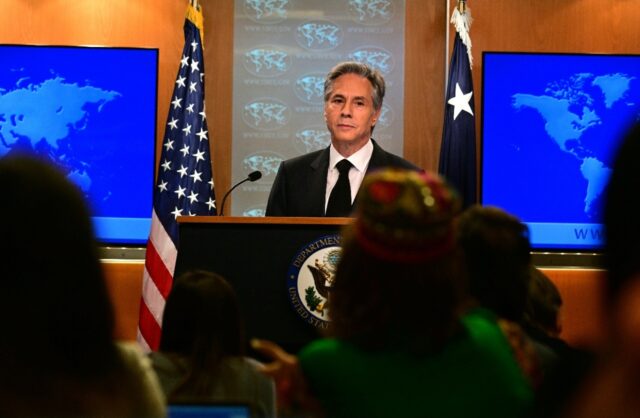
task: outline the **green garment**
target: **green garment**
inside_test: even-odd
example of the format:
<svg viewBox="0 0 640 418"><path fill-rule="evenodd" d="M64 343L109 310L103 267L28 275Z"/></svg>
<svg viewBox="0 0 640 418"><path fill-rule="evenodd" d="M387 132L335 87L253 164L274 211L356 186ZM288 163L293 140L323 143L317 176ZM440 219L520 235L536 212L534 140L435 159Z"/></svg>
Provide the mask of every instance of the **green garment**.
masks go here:
<svg viewBox="0 0 640 418"><path fill-rule="evenodd" d="M388 351L366 352L348 343L334 339L324 339L313 342L301 351L299 359L312 394L318 399L330 418L380 417L393 418L423 417L444 418L472 418L476 417L499 418L517 418L526 415L533 401L533 394L529 384L516 362L508 342L497 324L494 316L485 310L477 310L462 317L463 331L440 352L419 357L402 351Z"/></svg>

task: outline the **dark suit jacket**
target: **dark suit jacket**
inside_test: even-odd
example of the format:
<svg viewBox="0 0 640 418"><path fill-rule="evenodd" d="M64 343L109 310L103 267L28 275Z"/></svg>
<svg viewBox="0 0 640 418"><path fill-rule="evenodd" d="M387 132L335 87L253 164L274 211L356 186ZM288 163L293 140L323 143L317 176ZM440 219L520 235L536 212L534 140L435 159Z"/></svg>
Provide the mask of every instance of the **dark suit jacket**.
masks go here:
<svg viewBox="0 0 640 418"><path fill-rule="evenodd" d="M288 216L321 217L325 216L325 200L327 173L329 168L329 146L327 148L285 161L281 163L270 193L266 210L266 216ZM418 167L400 157L385 151L373 140L373 152L366 172L386 167L394 167L421 171Z"/></svg>

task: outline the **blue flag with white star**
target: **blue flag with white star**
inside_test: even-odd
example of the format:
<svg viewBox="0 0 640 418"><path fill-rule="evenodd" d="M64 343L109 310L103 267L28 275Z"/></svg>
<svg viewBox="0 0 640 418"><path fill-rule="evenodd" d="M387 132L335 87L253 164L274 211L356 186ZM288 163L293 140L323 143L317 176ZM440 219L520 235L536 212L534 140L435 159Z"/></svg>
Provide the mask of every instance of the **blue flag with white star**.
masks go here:
<svg viewBox="0 0 640 418"><path fill-rule="evenodd" d="M476 148L475 111L471 70L467 47L463 42L459 33L456 33L450 67L445 105L443 133L439 163L439 173L445 177L459 192L465 207L476 202Z"/></svg>

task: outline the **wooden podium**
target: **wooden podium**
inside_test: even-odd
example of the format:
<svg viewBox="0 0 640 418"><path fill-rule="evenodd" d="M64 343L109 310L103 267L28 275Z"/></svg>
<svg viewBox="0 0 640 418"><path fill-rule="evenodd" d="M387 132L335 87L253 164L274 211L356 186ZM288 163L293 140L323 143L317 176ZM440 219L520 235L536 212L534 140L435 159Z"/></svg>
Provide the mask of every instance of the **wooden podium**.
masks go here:
<svg viewBox="0 0 640 418"><path fill-rule="evenodd" d="M288 272L295 258L307 244L323 237L339 234L341 228L349 222L351 218L231 217L178 217L180 240L175 273L176 277L187 270L202 269L215 272L226 278L236 290L245 322L248 338L257 337L271 340L294 352L319 335L319 330L302 319L291 303L287 283Z"/></svg>

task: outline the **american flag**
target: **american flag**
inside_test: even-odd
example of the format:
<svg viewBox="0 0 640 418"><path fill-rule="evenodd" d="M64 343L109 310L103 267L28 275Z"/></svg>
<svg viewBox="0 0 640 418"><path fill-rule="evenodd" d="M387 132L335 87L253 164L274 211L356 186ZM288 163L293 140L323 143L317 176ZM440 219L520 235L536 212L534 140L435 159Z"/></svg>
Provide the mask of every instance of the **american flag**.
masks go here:
<svg viewBox="0 0 640 418"><path fill-rule="evenodd" d="M147 246L139 320L138 341L146 351L157 350L159 345L165 301L172 287L178 244L178 226L176 220L178 216L193 215L216 215L216 206L204 98L204 70L202 40L203 22L202 8L189 4L184 26L185 42L167 119L154 198L151 230Z"/></svg>
<svg viewBox="0 0 640 418"><path fill-rule="evenodd" d="M469 35L469 29L471 22L470 11L464 5L464 1L460 0L462 12L456 8L450 21L456 25L456 33L453 53L451 58L447 89L445 100L444 125L439 164L439 171L459 192L466 207L476 202L476 148L475 109L473 95L473 84L471 70L471 41Z"/></svg>

